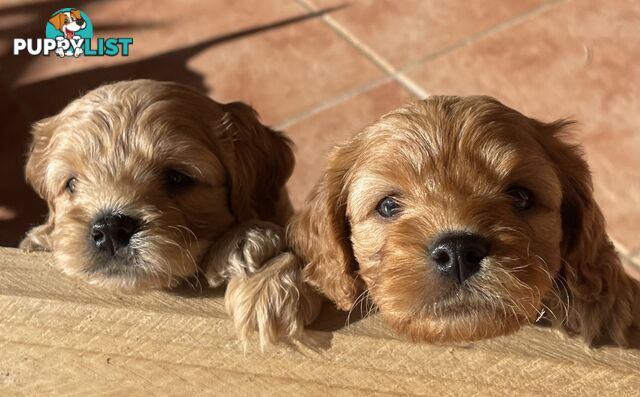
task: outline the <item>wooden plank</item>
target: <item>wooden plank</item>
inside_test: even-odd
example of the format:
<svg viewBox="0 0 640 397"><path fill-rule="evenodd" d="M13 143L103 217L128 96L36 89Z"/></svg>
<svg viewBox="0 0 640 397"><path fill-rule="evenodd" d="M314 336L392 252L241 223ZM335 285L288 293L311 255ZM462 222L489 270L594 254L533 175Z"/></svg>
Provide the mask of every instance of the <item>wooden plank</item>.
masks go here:
<svg viewBox="0 0 640 397"><path fill-rule="evenodd" d="M60 396L113 395L283 395L370 395L374 394L445 395L590 395L594 394L633 395L640 393L640 351L607 347L590 351L578 341L539 327L528 327L515 335L476 343L442 346L415 344L396 338L373 316L344 327L345 315L327 308L306 342L272 347L263 352L252 345L245 350L235 338L231 323L223 312L222 291L211 291L205 294L179 294L160 291L137 295L129 295L96 289L65 276L50 266L51 256L47 254L26 254L14 249L0 247L0 395L56 395Z"/></svg>

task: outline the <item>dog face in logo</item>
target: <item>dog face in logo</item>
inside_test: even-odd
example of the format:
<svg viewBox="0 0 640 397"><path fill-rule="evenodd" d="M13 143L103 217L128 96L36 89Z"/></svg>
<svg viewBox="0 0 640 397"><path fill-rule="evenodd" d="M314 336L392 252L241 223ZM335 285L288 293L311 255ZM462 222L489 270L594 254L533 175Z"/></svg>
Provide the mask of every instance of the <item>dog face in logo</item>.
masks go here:
<svg viewBox="0 0 640 397"><path fill-rule="evenodd" d="M71 39L75 36L77 32L85 28L86 27L86 23L83 19L79 10L74 9L66 12L61 12L51 17L49 21L56 29L63 33L65 39Z"/></svg>

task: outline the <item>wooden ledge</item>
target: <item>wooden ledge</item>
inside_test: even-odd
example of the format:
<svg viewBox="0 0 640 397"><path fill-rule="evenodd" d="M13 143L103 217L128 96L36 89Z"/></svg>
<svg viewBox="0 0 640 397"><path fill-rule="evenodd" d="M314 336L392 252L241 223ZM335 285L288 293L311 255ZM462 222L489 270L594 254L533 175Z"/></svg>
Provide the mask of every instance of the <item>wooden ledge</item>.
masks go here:
<svg viewBox="0 0 640 397"><path fill-rule="evenodd" d="M251 345L246 351L235 338L231 323L225 315L220 290L205 294L177 294L158 291L140 295L127 295L96 289L65 276L50 266L50 254L26 254L17 249L0 248L0 395L120 395L124 396L145 395L351 395L391 394L436 395L616 395L636 395L640 390L640 351L608 347L592 350L585 348L580 341L563 337L556 332L530 326L515 335L471 344L450 346L419 345L395 338L373 317L358 321L347 328L331 326L344 323L344 316L327 308L315 329L339 328L335 331L309 331L314 343L272 347L263 352Z"/></svg>

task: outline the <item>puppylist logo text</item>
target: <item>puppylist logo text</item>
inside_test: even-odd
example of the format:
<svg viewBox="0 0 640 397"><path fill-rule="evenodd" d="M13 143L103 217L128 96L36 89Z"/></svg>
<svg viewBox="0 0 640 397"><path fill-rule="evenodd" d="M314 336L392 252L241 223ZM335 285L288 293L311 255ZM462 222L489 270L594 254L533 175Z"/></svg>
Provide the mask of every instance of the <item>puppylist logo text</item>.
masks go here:
<svg viewBox="0 0 640 397"><path fill-rule="evenodd" d="M26 53L30 55L41 55L48 56L53 52L59 57L102 56L129 56L130 47L133 43L133 38L93 38L93 26L87 15L80 10L72 8L63 8L53 13L46 23L45 38L14 38L13 54L18 55Z"/></svg>

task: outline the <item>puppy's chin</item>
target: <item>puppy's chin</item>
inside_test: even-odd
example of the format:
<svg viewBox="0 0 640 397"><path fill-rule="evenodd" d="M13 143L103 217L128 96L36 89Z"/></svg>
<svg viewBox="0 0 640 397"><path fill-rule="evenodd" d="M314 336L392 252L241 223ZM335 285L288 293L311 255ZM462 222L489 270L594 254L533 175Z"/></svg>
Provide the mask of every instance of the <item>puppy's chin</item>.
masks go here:
<svg viewBox="0 0 640 397"><path fill-rule="evenodd" d="M136 292L146 289L172 288L199 271L198 264L211 242L180 238L173 235L164 228L150 228L134 234L128 247L122 248L113 256L95 251L86 235L87 225L65 224L58 227L54 234L55 247L54 252L55 263L65 273L74 277L80 278L93 285L106 288L122 290L126 292Z"/></svg>
<svg viewBox="0 0 640 397"><path fill-rule="evenodd" d="M515 272L505 269L505 264L494 258L487 258L481 270L463 283L445 277L435 271L425 270L425 266L409 266L396 262L392 265L382 263L375 281L369 286L371 298L387 323L399 333L407 336L413 340L434 343L459 342L476 340L508 334L527 324L533 323L544 314L542 298L551 288L551 283L548 278L530 278L523 280L514 276ZM529 263L521 267L528 268L537 265ZM504 260L510 263L515 260Z"/></svg>
<svg viewBox="0 0 640 397"><path fill-rule="evenodd" d="M455 297L431 303L428 307L419 312L402 312L389 307L381 307L380 312L387 323L397 332L406 336L415 341L434 343L442 343L472 341L504 335L514 332L524 325L535 321L537 311L533 307L526 313L522 309L490 301L480 302L473 298L461 297ZM464 292L458 295L466 295Z"/></svg>

